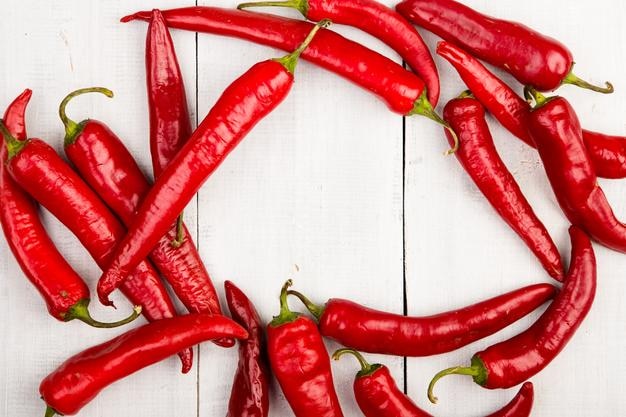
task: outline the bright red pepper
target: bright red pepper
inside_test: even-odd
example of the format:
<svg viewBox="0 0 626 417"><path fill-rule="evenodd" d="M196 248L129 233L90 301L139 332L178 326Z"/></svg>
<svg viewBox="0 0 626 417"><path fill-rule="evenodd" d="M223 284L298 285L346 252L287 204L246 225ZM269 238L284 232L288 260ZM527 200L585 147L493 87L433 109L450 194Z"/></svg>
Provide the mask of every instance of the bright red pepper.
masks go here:
<svg viewBox="0 0 626 417"><path fill-rule="evenodd" d="M245 329L226 317L202 314L192 314L183 316L162 320L139 327L102 344L90 348L68 359L42 381L39 390L42 398L47 404L46 417L50 417L56 414L65 415L74 415L105 388L115 382L148 366L161 361L181 350L188 349L201 342L223 338L245 339L247 335Z"/></svg>
<svg viewBox="0 0 626 417"><path fill-rule="evenodd" d="M295 52L281 59L264 61L255 65L227 88L184 147L157 180L140 207L128 233L117 247L110 263L98 283L98 295L104 305L110 304L109 295L128 275L158 242L202 185L253 127L283 101L291 89L294 79L293 72L299 56L321 26L317 26ZM320 24L325 25L329 21L324 21Z"/></svg>
<svg viewBox="0 0 626 417"><path fill-rule="evenodd" d="M224 286L227 303L233 320L246 329L249 335L248 339L239 341L239 358L238 367L234 379L229 402L227 417L267 417L269 410L269 383L270 375L267 363L267 349L264 337L263 326L260 318L254 306L245 294L230 281L225 281Z"/></svg>
<svg viewBox="0 0 626 417"><path fill-rule="evenodd" d="M497 77L479 61L468 53L450 43L443 41L438 44L437 53L452 64L473 94L505 128L529 145L535 148L536 146L528 131L526 121L531 108L527 101L523 99L503 81ZM598 176L605 178L626 178L626 137L610 136L595 132L583 130L583 138L590 157L597 172Z"/></svg>
<svg viewBox="0 0 626 417"><path fill-rule="evenodd" d="M280 312L267 327L268 347L269 359L272 370L278 381L282 390L296 417L344 417L338 399L334 386L329 356L322 338L314 321L297 313L290 311L287 302L287 290L292 284L290 279L282 288L280 298Z"/></svg>
<svg viewBox="0 0 626 417"><path fill-rule="evenodd" d="M75 234L101 268L106 266L117 243L125 234L124 228L98 197L49 145L39 139L31 139L21 142L14 139L4 132L10 158L7 168L12 177L22 188L47 209ZM173 317L176 313L165 288L154 269L149 263L142 261L120 288L125 296L135 305L140 305L144 316L150 321ZM180 353L184 372L188 372L192 365L192 350Z"/></svg>
<svg viewBox="0 0 626 417"><path fill-rule="evenodd" d="M140 313L140 307L127 319L114 323L104 323L94 320L90 315L88 308L90 298L89 289L82 279L58 251L40 220L37 203L20 188L12 179L5 166L8 157L6 147L3 140L0 146L0 222L9 246L25 275L38 291L46 303L49 313L58 320L65 321L77 319L95 327L107 328L120 326L134 320ZM19 141L27 140L25 120L25 111L32 94L31 90L27 89L10 104L4 115L3 120L9 133Z"/></svg>
<svg viewBox="0 0 626 417"><path fill-rule="evenodd" d="M524 382L542 370L558 355L571 339L587 315L592 305L596 290L596 264L594 252L588 236L579 228L572 226L569 231L572 243L571 263L567 278L561 291L540 318L527 330L510 339L492 346L474 355L470 367L456 367L442 371L435 376L429 385L428 392L429 399L433 402L438 401L433 395L434 384L441 378L447 375L457 374L472 376L476 383L488 389L509 388Z"/></svg>
<svg viewBox="0 0 626 417"><path fill-rule="evenodd" d="M542 91L552 91L564 84L570 84L602 93L613 93L613 86L607 82L605 88L592 85L580 79L572 73L574 62L571 52L561 43L554 39L543 35L519 23L502 20L481 14L467 6L452 0L404 0L396 6L396 10L410 21L463 48L474 56L508 72L524 85L530 85Z"/></svg>
<svg viewBox="0 0 626 417"><path fill-rule="evenodd" d="M266 1L243 3L239 5L238 10L250 7L277 6L296 8L306 19L317 21L327 18L332 20L336 24L343 24L355 27L379 39L395 50L425 83L428 94L428 99L434 108L438 104L440 92L440 83L438 71L428 48L420 35L407 20L392 9L374 0L288 0L284 1Z"/></svg>
<svg viewBox="0 0 626 417"><path fill-rule="evenodd" d="M555 287L548 284L535 284L462 309L427 317L410 317L374 310L347 300L331 299L323 307L315 305L298 291L289 291L290 295L297 296L318 320L321 334L334 340L345 346L364 352L414 357L430 356L452 351L488 336L508 326L533 311L555 295Z"/></svg>
<svg viewBox="0 0 626 417"><path fill-rule="evenodd" d="M534 397L534 390L532 382L525 382L520 389L516 396L503 408L487 416L488 417L526 417L530 416L532 409Z"/></svg>

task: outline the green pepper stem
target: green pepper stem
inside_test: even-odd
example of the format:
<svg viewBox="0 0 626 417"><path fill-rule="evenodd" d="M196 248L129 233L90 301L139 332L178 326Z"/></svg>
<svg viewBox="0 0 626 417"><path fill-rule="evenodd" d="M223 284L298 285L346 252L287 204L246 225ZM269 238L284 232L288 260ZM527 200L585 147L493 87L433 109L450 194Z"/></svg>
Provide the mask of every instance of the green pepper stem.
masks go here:
<svg viewBox="0 0 626 417"><path fill-rule="evenodd" d="M437 382L442 378L449 375L467 375L471 376L475 378L481 376L482 370L477 365L473 365L469 367L455 367L446 369L436 374L431 381L428 387L428 398L433 404L437 403L438 399L433 393L434 387Z"/></svg>
<svg viewBox="0 0 626 417"><path fill-rule="evenodd" d="M309 9L309 5L307 0L288 0L284 1L271 1L249 2L241 3L236 8L242 10L251 7L285 7L292 8L299 11L306 19Z"/></svg>
<svg viewBox="0 0 626 417"><path fill-rule="evenodd" d="M28 141L21 141L15 138L8 129L1 118L0 121L0 132L2 135L7 148L7 153L8 155L7 160L9 160L19 153L26 145ZM0 161L1 164L7 161Z"/></svg>
<svg viewBox="0 0 626 417"><path fill-rule="evenodd" d="M313 303L310 299L298 291L290 290L287 295L292 295L298 297L305 306L310 313L319 321L325 309L324 307Z"/></svg>
<svg viewBox="0 0 626 417"><path fill-rule="evenodd" d="M81 95L89 93L100 93L110 98L113 98L113 92L107 88L99 87L90 87L76 90L68 94L61 102L59 108L59 116L65 127L66 134L65 137L65 146L71 145L74 141L76 137L80 132L81 128L81 124L74 121L67 116L66 111L67 104L74 98Z"/></svg>
<svg viewBox="0 0 626 417"><path fill-rule="evenodd" d="M274 317L270 325L275 326L279 326L296 320L299 316L298 314L293 312L289 309L287 296L288 294L288 288L293 285L293 281L290 279L286 281L281 290L280 297L280 310L279 315Z"/></svg>
<svg viewBox="0 0 626 417"><path fill-rule="evenodd" d="M362 369L357 373L357 377L361 377L368 376L372 374L383 366L380 364L371 364L365 359L361 353L353 349L347 348L343 348L334 352L332 356L333 360L338 360L345 354L350 354L354 356L358 361Z"/></svg>
<svg viewBox="0 0 626 417"><path fill-rule="evenodd" d="M184 226L184 216L182 212L178 217L177 219L176 230L176 237L171 242L172 247L176 248L177 249L181 247L185 241Z"/></svg>
<svg viewBox="0 0 626 417"><path fill-rule="evenodd" d="M52 417L56 415L57 413L52 407L48 406L46 407L45 416L43 417Z"/></svg>
<svg viewBox="0 0 626 417"><path fill-rule="evenodd" d="M468 89L459 94L458 99L471 98L475 98L471 90Z"/></svg>
<svg viewBox="0 0 626 417"><path fill-rule="evenodd" d="M287 71L293 75L299 58L302 53L309 45L317 33L321 28L325 28L331 25L331 21L328 19L323 19L317 23L297 49L291 53L281 58L273 59L277 62L284 66Z"/></svg>
<svg viewBox="0 0 626 417"><path fill-rule="evenodd" d="M530 86L526 86L524 89L524 94L527 100L531 103L533 99L536 102L535 109L540 107L544 105L549 102L550 98L548 98L534 88Z"/></svg>
<svg viewBox="0 0 626 417"><path fill-rule="evenodd" d="M414 115L418 115L426 117L434 121L444 127L452 135L454 146L443 154L448 155L453 155L459 148L459 140L457 135L448 123L439 116L433 108L432 104L428 100L426 88L424 90L418 99L415 103L413 109L409 112L408 116Z"/></svg>
<svg viewBox="0 0 626 417"><path fill-rule="evenodd" d="M587 89L596 92L604 94L610 94L614 92L614 87L609 81L605 82L606 87L602 87L594 85L580 78L570 71L561 84L569 84L574 85L580 88Z"/></svg>
<svg viewBox="0 0 626 417"><path fill-rule="evenodd" d="M142 311L142 306L135 306L131 315L126 318L116 322L106 323L98 321L92 318L88 309L89 301L88 299L84 300L81 300L71 307L64 316L64 320L69 321L75 319L79 320L95 328L114 328L122 326L131 322L138 318Z"/></svg>

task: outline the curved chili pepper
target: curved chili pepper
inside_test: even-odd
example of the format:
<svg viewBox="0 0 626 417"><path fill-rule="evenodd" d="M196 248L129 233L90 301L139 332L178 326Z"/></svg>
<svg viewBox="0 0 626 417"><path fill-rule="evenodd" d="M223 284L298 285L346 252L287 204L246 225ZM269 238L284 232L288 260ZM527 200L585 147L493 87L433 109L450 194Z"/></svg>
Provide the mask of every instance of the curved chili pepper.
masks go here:
<svg viewBox="0 0 626 417"><path fill-rule="evenodd" d="M537 106L528 117L528 129L536 144L550 183L561 208L571 223L582 228L596 241L612 249L626 253L626 225L617 219L602 189L598 184L595 170L592 164L582 138L582 131L576 113L567 100L561 97L554 97L547 99L535 91Z"/></svg>
<svg viewBox="0 0 626 417"><path fill-rule="evenodd" d="M227 304L233 320L246 329L249 335L248 339L239 341L239 361L232 388L226 417L267 417L269 410L269 390L268 383L270 376L267 364L267 353L261 320L254 306L245 294L230 281L226 281L224 285Z"/></svg>
<svg viewBox="0 0 626 417"><path fill-rule="evenodd" d="M487 416L488 417L526 417L530 416L532 409L534 398L534 393L533 384L530 382L525 382L520 389L516 396L503 408Z"/></svg>
<svg viewBox="0 0 626 417"><path fill-rule="evenodd" d="M473 94L506 129L530 146L536 148L533 140L530 136L527 128L526 119L530 111L531 106L503 81L496 76L474 57L461 49L447 42L443 41L438 44L437 53L451 63ZM583 138L590 157L599 177L614 179L626 178L626 137L610 136L595 132L583 130Z"/></svg>
<svg viewBox="0 0 626 417"><path fill-rule="evenodd" d="M530 85L542 91L552 91L564 84L571 84L583 88L606 94L614 92L613 86L608 81L605 88L593 85L580 79L572 72L574 64L572 53L559 41L541 34L519 23L494 18L480 13L467 6L452 0L404 0L396 6L396 10L407 19L444 39L457 45L468 51L474 56L508 72L524 85Z"/></svg>
<svg viewBox="0 0 626 417"><path fill-rule="evenodd" d="M279 383L284 394L296 417L342 417L343 415L334 386L329 357L323 341L316 324L309 318L290 311L287 301L288 288L293 284L289 279L282 288L280 298L280 312L267 327L268 351L271 368Z"/></svg>
<svg viewBox="0 0 626 417"><path fill-rule="evenodd" d="M313 38L322 25L326 25L329 21L322 21L314 28L296 51L280 59L264 61L255 65L227 88L188 142L157 180L141 205L127 235L117 247L108 268L98 282L98 295L103 304L110 305L109 295L150 251L169 229L178 215L193 197L201 186L253 127L283 101L291 89L294 79L293 73L299 56Z"/></svg>
<svg viewBox="0 0 626 417"><path fill-rule="evenodd" d="M509 388L524 382L545 368L561 351L571 339L591 308L596 293L596 264L594 252L588 236L580 229L572 225L569 231L572 244L571 262L567 278L561 291L540 318L527 330L510 339L492 346L474 355L470 367L456 367L442 371L435 376L429 385L428 392L429 399L434 403L438 400L433 395L433 389L436 382L444 376L455 374L472 376L476 383L488 389Z"/></svg>
<svg viewBox="0 0 626 417"><path fill-rule="evenodd" d="M356 375L353 386L355 397L360 409L366 417L432 417L430 414L422 410L405 394L400 390L390 373L389 369L385 366L381 364L369 364L359 352L351 349L339 349L332 355L333 359L339 360L341 356L347 353L354 355L361 365L361 369Z"/></svg>
<svg viewBox="0 0 626 417"><path fill-rule="evenodd" d="M512 175L498 154L486 121L484 109L478 100L464 93L461 97L452 100L445 106L444 117L459 136L460 146L455 155L465 170L492 206L505 221L522 239L539 260L545 269L554 278L562 282L564 274L559 251L542 222L538 218ZM453 138L448 136L449 141L453 144Z"/></svg>
<svg viewBox="0 0 626 417"><path fill-rule="evenodd" d="M473 305L465 308L428 317L410 317L374 310L347 300L331 299L323 307L315 305L302 294L296 291L289 291L289 295L297 296L318 320L321 334L334 340L345 346L364 352L413 357L430 356L452 351L497 332L530 313L555 295L555 287L548 284L536 284Z"/></svg>
<svg viewBox="0 0 626 417"><path fill-rule="evenodd" d="M425 83L428 94L428 99L434 108L438 104L440 92L440 83L438 71L428 48L420 35L411 24L394 10L374 0L288 0L284 1L264 1L244 3L237 6L238 9L269 6L289 7L298 10L307 20L318 21L325 18L331 19L334 23L343 24L355 27L379 39L395 50Z"/></svg>
<svg viewBox="0 0 626 417"><path fill-rule="evenodd" d="M104 328L117 327L130 322L139 316L142 307L137 307L131 316L126 319L113 323L103 323L92 318L88 309L90 298L89 290L86 284L55 247L40 219L37 204L13 180L5 168L7 157L7 150L3 140L0 147L0 222L9 246L26 277L36 288L44 300L50 314L57 320L66 321L77 319L93 327ZM31 90L27 89L10 104L5 113L3 119L8 131L19 141L26 141L25 111L32 94Z"/></svg>
<svg viewBox="0 0 626 417"><path fill-rule="evenodd" d="M15 182L47 209L74 233L101 268L105 268L117 243L124 235L125 231L123 227L98 197L49 145L38 139L31 139L21 142L11 137L1 122L0 127L7 145L9 161L7 168ZM142 306L142 314L150 321L173 317L176 313L165 288L154 269L149 263L142 261L120 288L125 295L133 304ZM188 372L192 365L192 350L181 352L184 373Z"/></svg>
<svg viewBox="0 0 626 417"><path fill-rule="evenodd" d="M61 415L74 415L105 388L115 382L148 366L161 361L181 350L189 348L201 342L223 338L245 339L247 335L245 329L226 317L203 314L190 314L151 323L130 331L102 344L90 348L68 359L42 381L39 390L42 398L47 404L46 416Z"/></svg>

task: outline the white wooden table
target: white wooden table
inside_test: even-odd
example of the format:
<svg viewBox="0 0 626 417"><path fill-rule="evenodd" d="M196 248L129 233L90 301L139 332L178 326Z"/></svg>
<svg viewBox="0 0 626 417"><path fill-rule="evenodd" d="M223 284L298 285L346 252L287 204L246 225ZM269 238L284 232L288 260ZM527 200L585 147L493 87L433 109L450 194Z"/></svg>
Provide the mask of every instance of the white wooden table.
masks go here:
<svg viewBox="0 0 626 417"><path fill-rule="evenodd" d="M255 129L206 184L184 215L219 290L226 278L234 281L251 296L266 321L278 310L278 289L288 277L294 278L296 287L320 303L331 297L347 297L376 308L415 315L429 314L460 307L527 284L551 281L518 237L499 219L453 159L441 156L446 147L440 128L421 118L403 120L366 92L305 61L298 67L296 84L288 100ZM61 98L72 89L95 85L107 86L117 93L113 102L96 96L77 99L68 110L75 119L91 117L105 121L123 138L146 172L150 172L144 66L145 23L118 24L120 16L141 9L181 7L190 3L160 0L60 1L4 0L0 30L0 85L2 109L27 86L35 91L27 117L30 135L43 138L61 151L63 132L55 111ZM534 382L536 416L626 416L626 354L625 320L626 256L596 246L599 269L599 286L594 308L569 346ZM618 1L465 0L485 12L522 21L567 43L575 54L578 74L595 82L614 81L618 93L607 97L567 87L559 91L573 101L586 128L625 134L626 94L626 30L623 25L626 3ZM51 319L32 287L27 283L2 238L0 245L0 416L27 417L43 415L44 405L37 394L40 380L68 356L119 334L119 330L95 331L77 322L62 324ZM193 372L181 377L176 357L134 375L107 389L82 412L81 416L224 417L236 360L236 350L223 350L209 343L198 348ZM368 356L371 360L384 362L419 405L439 416L480 416L497 409L507 402L517 391L487 391L473 384L470 378L452 377L438 384L439 406L430 406L425 395L428 380L441 368L468 362L472 353L524 329L539 315L539 311L505 331L453 353L432 358L410 359ZM173 31L194 120L201 119L228 84L255 62L283 54L273 49L223 37ZM568 225L556 203L536 153L491 122L498 149L567 259L569 252ZM43 219L62 252L93 287L100 272L76 239L46 212ZM347 417L360 415L352 396L352 380L358 364L347 359L333 365L336 384ZM443 103L464 89L451 67L437 59L443 81ZM334 29L398 61L398 56L378 41L349 28L334 25ZM625 181L601 182L618 213L626 213ZM271 416L293 415L275 385ZM120 315L93 303L94 315L107 320ZM234 8L236 0L220 0L200 3ZM425 33L426 40L432 48L438 39Z"/></svg>

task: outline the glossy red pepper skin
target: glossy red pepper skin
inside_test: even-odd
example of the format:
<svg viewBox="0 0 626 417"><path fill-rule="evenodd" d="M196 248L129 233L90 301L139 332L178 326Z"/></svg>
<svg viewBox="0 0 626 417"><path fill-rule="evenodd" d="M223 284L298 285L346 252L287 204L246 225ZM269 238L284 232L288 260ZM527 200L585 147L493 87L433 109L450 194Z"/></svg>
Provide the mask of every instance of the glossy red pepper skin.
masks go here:
<svg viewBox="0 0 626 417"><path fill-rule="evenodd" d="M527 129L526 120L530 111L530 105L503 81L496 76L474 57L461 49L447 42L439 42L436 52L452 64L473 94L506 129L530 146L537 148ZM583 129L583 140L599 177L614 179L626 178L626 138L617 136L611 136Z"/></svg>
<svg viewBox="0 0 626 417"><path fill-rule="evenodd" d="M537 146L538 151L558 202L570 222L586 231L593 239L610 248L622 252L626 252L626 226L617 219L602 189L597 183L597 176L582 137L582 131L577 115L565 98L555 97L546 101L531 112L528 121L528 129Z"/></svg>
<svg viewBox="0 0 626 417"><path fill-rule="evenodd" d="M229 402L227 417L267 417L269 412L269 383L270 375L267 360L267 350L265 341L264 330L261 320L253 304L245 294L230 281L226 281L224 285L227 304L233 320L247 330L249 337L245 340L239 341L239 358L238 367L234 379Z"/></svg>
<svg viewBox="0 0 626 417"><path fill-rule="evenodd" d="M455 156L469 176L499 215L522 239L537 258L549 275L559 281L563 281L564 273L559 251L542 222L538 218L524 195L515 179L499 156L486 121L484 108L474 97L464 97L451 100L445 107L444 116L458 136L460 146ZM454 140L446 130L449 142L453 144Z"/></svg>
<svg viewBox="0 0 626 417"><path fill-rule="evenodd" d="M201 342L222 338L246 339L247 335L245 329L226 317L202 314L192 314L163 320L139 327L100 345L95 346L75 355L67 360L41 382L39 392L49 408L62 415L74 415L105 388L113 383L150 365L157 363L182 350L187 349Z"/></svg>
<svg viewBox="0 0 626 417"><path fill-rule="evenodd" d="M288 292L302 299L307 307L318 319L321 334L353 349L364 352L413 357L431 356L452 351L493 334L506 327L533 311L555 295L555 287L548 284L535 284L473 305L465 308L427 317L409 317L371 309L348 300L331 299L322 307L315 306L301 294L295 291Z"/></svg>
<svg viewBox="0 0 626 417"><path fill-rule="evenodd" d="M534 398L534 390L532 382L525 382L520 389L516 396L504 407L500 410L488 415L487 417L526 417L530 416L532 409Z"/></svg>

